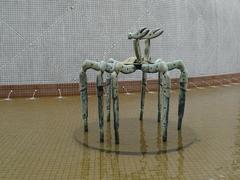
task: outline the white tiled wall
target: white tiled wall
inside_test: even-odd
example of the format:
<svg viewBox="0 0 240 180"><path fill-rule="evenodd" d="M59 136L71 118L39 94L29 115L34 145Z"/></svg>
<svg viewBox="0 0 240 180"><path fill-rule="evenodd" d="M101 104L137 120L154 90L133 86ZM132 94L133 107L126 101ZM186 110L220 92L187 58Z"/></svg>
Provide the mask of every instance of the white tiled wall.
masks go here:
<svg viewBox="0 0 240 180"><path fill-rule="evenodd" d="M81 0L12 0L6 1L0 1L0 84L52 83L73 82L77 82L79 71L81 64L85 59L99 60L106 60L111 57L118 60L122 60L133 55L132 42L126 38L128 32L135 31L141 27L147 27L151 29L160 27L165 30L164 34L159 38L152 40L152 59L161 58L167 61L171 61L175 59L183 59L187 66L190 76L197 76L230 73L240 72L240 38L239 34L240 30L240 0L234 0L154 0L125 1L115 0L93 0L89 1ZM140 79L142 73L138 72L131 75L120 75L121 80ZM95 80L95 73L90 70L89 75L90 82ZM149 78L156 78L156 75L149 75ZM173 71L172 76L178 75Z"/></svg>

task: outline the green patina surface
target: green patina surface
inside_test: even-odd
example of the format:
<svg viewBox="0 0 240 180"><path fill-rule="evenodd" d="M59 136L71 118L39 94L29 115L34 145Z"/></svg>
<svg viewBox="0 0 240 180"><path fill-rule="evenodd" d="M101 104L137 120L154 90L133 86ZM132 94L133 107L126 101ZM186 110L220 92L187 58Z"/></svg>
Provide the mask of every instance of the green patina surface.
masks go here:
<svg viewBox="0 0 240 180"><path fill-rule="evenodd" d="M143 118L144 106L145 94L147 82L147 73L143 72L142 77L141 92L141 99L140 114L140 120L144 119Z"/></svg>
<svg viewBox="0 0 240 180"><path fill-rule="evenodd" d="M115 72L113 73L112 74L112 91L113 107L114 122L115 138L115 143L118 144L119 144L119 134L118 130L119 126L119 102L118 89L118 85L117 78L118 74Z"/></svg>
<svg viewBox="0 0 240 180"><path fill-rule="evenodd" d="M103 74L102 72L98 72L97 77L96 83L98 102L98 115L99 121L100 137L100 142L104 142L104 132L103 128L104 124L104 118L103 101L103 92L104 94L103 87Z"/></svg>
<svg viewBox="0 0 240 180"><path fill-rule="evenodd" d="M107 117L107 121L110 121L110 117L111 113L110 114L111 110L111 96L112 92L111 85L111 74L107 73L106 82L106 105Z"/></svg>

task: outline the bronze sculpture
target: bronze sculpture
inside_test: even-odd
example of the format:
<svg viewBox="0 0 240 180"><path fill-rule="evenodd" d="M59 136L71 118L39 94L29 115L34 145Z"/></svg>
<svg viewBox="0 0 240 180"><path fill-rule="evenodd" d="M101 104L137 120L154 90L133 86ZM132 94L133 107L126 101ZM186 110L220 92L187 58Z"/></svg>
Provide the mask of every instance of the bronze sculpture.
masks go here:
<svg viewBox="0 0 240 180"><path fill-rule="evenodd" d="M103 86L104 88L103 73L107 72L107 120L110 121L110 115L111 95L112 97L114 122L115 138L115 143L119 145L119 108L118 85L117 79L119 73L129 74L138 70L142 70L141 96L140 115L140 120L143 120L144 103L147 79L147 73L158 73L158 122L162 122L162 140L167 142L168 113L169 115L169 105L171 82L168 71L175 69L179 69L181 72L179 84L180 90L179 95L178 118L178 130L181 130L183 116L185 105L185 95L187 87L188 77L185 67L182 60L176 60L172 62L165 62L159 59L153 62L151 61L150 52L150 40L159 36L164 32L159 29L153 30L151 31L144 27L135 33L129 33L128 39L133 39L134 50L136 56L128 58L121 62L111 59L107 61L96 62L91 60L86 60L83 64L80 71L80 90L82 110L82 118L84 122L84 129L86 133L88 130L88 103L87 80L86 72L89 68L98 71L96 83L98 102L99 125L100 131L100 142L104 142L104 132L103 127L104 123L103 106ZM144 40L145 45L144 54L143 56L141 55L140 40Z"/></svg>

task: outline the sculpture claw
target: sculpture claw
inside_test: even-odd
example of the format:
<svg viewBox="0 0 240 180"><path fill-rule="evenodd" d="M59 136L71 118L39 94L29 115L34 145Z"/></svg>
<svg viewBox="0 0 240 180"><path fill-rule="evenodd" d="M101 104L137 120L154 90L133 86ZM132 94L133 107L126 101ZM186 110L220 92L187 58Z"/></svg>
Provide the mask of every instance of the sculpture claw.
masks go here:
<svg viewBox="0 0 240 180"><path fill-rule="evenodd" d="M159 28L155 30L153 30L153 33L155 33L161 29Z"/></svg>
<svg viewBox="0 0 240 180"><path fill-rule="evenodd" d="M161 35L164 31L160 31L162 30L159 28L158 29L150 31L146 36L142 37L142 39L152 39L157 37Z"/></svg>
<svg viewBox="0 0 240 180"><path fill-rule="evenodd" d="M145 36L149 33L149 30L147 28L143 28L141 29L135 33L129 33L128 35L128 39L140 39Z"/></svg>
<svg viewBox="0 0 240 180"><path fill-rule="evenodd" d="M139 30L140 34L141 33L146 29L148 28L145 27Z"/></svg>

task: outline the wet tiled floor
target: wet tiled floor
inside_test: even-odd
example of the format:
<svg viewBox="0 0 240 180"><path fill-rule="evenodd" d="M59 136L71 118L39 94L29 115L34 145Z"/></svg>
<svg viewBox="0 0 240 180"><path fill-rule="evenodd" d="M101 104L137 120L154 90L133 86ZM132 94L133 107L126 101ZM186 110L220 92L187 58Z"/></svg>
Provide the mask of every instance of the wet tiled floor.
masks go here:
<svg viewBox="0 0 240 180"><path fill-rule="evenodd" d="M153 154L124 155L120 154L102 152L89 148L83 146L74 139L74 133L78 128L82 128L80 104L79 97L67 97L63 100L59 100L53 97L41 98L34 101L23 99L14 99L10 102L0 101L0 179L31 179L35 180L40 179L123 179L212 179L240 179L240 85L234 85L230 87L224 87L200 89L194 89L187 94L186 110L183 125L183 131L189 129L193 132L197 139L192 145L180 150L167 153ZM136 93L129 96L121 94L120 99L120 120L129 118L138 120L140 95ZM147 94L146 99L146 106L144 117L146 122L148 119L155 120L157 116L157 101L156 94ZM170 116L171 126L177 126L177 100L178 91L173 91L170 106ZM96 98L92 95L89 99L89 123L97 121L97 115Z"/></svg>

